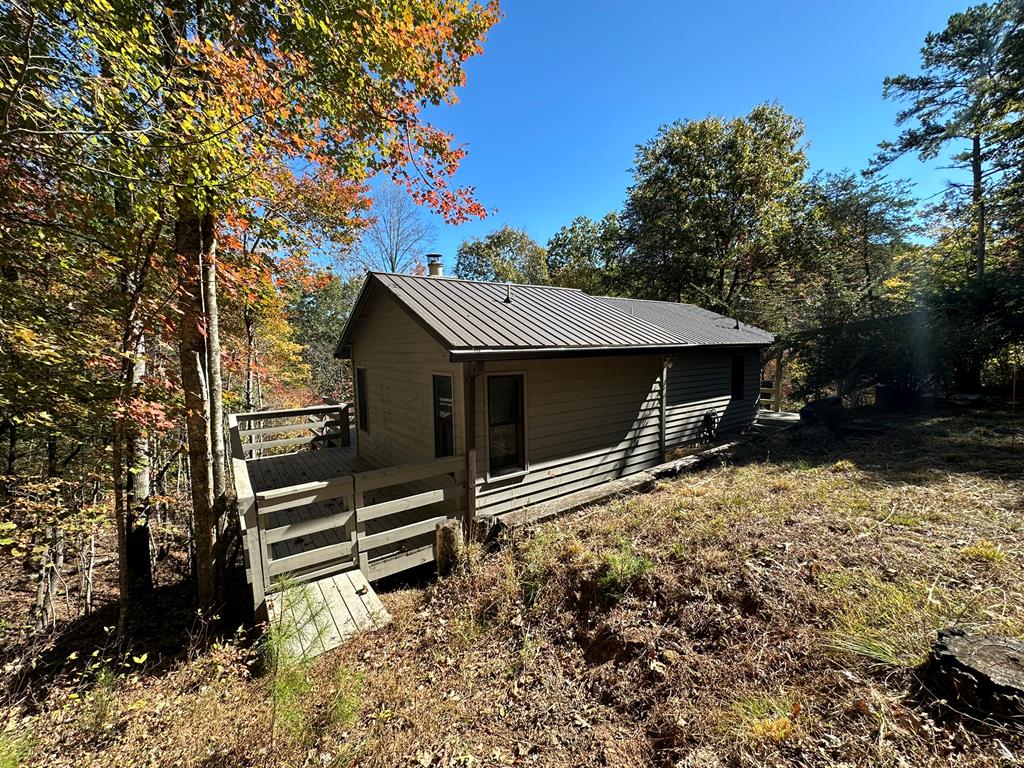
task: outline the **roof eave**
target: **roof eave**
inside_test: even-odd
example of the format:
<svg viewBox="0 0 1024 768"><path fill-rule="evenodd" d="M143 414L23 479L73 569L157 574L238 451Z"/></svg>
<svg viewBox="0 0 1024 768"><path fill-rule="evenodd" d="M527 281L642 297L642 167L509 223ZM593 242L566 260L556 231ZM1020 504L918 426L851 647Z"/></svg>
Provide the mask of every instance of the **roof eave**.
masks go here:
<svg viewBox="0 0 1024 768"><path fill-rule="evenodd" d="M449 357L452 362L467 361L479 361L505 359L532 359L570 357L621 356L651 354L663 354L701 348L740 348L769 346L770 342L739 342L737 343L716 345L698 344L671 344L589 347L470 348L450 350Z"/></svg>

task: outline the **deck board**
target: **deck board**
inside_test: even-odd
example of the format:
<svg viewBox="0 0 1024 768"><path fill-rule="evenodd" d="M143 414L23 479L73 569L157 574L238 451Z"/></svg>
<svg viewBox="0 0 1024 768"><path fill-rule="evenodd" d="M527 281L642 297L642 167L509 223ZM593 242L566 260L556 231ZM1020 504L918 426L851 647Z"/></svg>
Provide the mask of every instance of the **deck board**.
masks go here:
<svg viewBox="0 0 1024 768"><path fill-rule="evenodd" d="M390 615L361 572L357 570L349 570L268 595L268 607L271 625L281 627L285 653L291 658L310 658L337 647L358 632L380 628L390 621Z"/></svg>

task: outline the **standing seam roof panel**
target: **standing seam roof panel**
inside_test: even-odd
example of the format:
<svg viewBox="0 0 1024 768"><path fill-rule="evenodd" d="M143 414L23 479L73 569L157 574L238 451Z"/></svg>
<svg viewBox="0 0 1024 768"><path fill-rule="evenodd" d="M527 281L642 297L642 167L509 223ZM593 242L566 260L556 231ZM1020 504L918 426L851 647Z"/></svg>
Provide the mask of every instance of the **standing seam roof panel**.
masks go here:
<svg viewBox="0 0 1024 768"><path fill-rule="evenodd" d="M662 302L591 296L575 289L515 284L509 287L504 284L370 272L365 290L378 281L451 351L584 350L674 349L695 346L766 345L773 341L773 335L749 325L734 326L735 320L691 305ZM338 353L347 347L357 316L347 322ZM510 289L511 303L503 301Z"/></svg>

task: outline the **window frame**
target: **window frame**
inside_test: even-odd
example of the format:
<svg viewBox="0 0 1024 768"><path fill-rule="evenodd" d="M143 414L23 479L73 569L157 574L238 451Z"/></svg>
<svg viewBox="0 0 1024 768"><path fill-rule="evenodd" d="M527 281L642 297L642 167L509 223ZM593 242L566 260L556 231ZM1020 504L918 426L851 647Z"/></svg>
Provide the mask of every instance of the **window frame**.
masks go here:
<svg viewBox="0 0 1024 768"><path fill-rule="evenodd" d="M369 413L366 401L368 398L367 375L367 370L366 366L355 366L355 394L357 414L357 428L365 433L369 434Z"/></svg>
<svg viewBox="0 0 1024 768"><path fill-rule="evenodd" d="M487 482L508 480L524 476L530 471L529 452L529 431L527 407L528 401L527 376L526 371L519 370L489 372L484 375L484 391L483 396L484 404L483 415L486 470L485 475ZM490 419L490 380L496 377L517 377L521 379L522 417L522 467L512 470L495 474L491 470L490 439L491 428Z"/></svg>
<svg viewBox="0 0 1024 768"><path fill-rule="evenodd" d="M736 401L743 401L747 399L746 373L747 362L745 353L735 353L731 355L730 370L730 399ZM740 374L737 380L737 370Z"/></svg>
<svg viewBox="0 0 1024 768"><path fill-rule="evenodd" d="M456 455L456 427L455 412L456 408L455 391L455 377L451 371L431 371L431 412L434 435L434 459L451 457ZM451 452L442 456L438 454L438 428L437 399L435 384L436 378L446 378L450 381L451 393Z"/></svg>

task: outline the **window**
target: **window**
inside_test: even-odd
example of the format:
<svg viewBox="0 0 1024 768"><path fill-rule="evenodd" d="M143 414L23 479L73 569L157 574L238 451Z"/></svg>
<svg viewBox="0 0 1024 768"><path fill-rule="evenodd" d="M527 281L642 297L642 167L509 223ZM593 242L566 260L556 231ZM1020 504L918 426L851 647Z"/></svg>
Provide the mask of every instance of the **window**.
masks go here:
<svg viewBox="0 0 1024 768"><path fill-rule="evenodd" d="M741 354L732 356L731 379L731 397L735 400L743 400L745 397L745 356Z"/></svg>
<svg viewBox="0 0 1024 768"><path fill-rule="evenodd" d="M433 378L433 406L435 457L440 458L454 455L453 391L453 381L451 376L435 374Z"/></svg>
<svg viewBox="0 0 1024 768"><path fill-rule="evenodd" d="M496 375L487 377L488 458L490 476L501 476L526 470L525 449L524 392L524 377L520 375Z"/></svg>
<svg viewBox="0 0 1024 768"><path fill-rule="evenodd" d="M366 368L356 368L356 401L359 428L364 431L368 432L367 382L366 381Z"/></svg>

